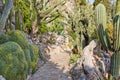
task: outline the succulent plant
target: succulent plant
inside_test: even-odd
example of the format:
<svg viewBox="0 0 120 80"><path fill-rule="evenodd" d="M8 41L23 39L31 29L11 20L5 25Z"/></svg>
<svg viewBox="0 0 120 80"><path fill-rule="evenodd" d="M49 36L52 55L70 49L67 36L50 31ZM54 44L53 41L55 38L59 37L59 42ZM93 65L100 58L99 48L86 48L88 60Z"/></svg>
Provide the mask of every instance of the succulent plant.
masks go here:
<svg viewBox="0 0 120 80"><path fill-rule="evenodd" d="M120 13L116 13L118 14L114 17L113 22L113 27L114 25L113 32L113 48L111 48L111 46L109 38L107 31L106 25L106 21L104 20L106 16L105 15L106 13L104 5L100 4L99 3L97 7L96 8L97 21L96 19L97 22L96 23L98 27L98 34L100 42L102 45L102 46L105 50L109 50L113 52L113 53L111 57L111 70L110 72L112 76L112 80L116 79L114 80L116 80L119 75L120 75L120 70L119 72L120 68Z"/></svg>
<svg viewBox="0 0 120 80"><path fill-rule="evenodd" d="M17 30L13 31L11 31L7 33L7 35L0 33L0 75L4 75L2 76L6 78L6 80L26 80L28 73L29 75L30 69L32 69L32 73L34 73L35 72L37 68L38 58L38 50L37 46L29 44L28 43L26 36L25 38L25 33L21 31Z"/></svg>
<svg viewBox="0 0 120 80"><path fill-rule="evenodd" d="M106 18L106 9L104 5L100 3L100 4L97 5L95 10L97 18L96 16L96 26L98 26L97 30L98 28L98 32L99 40L101 44L104 48L105 50L109 50L107 49L111 50L111 46L109 37L107 32L107 28L106 21L107 23Z"/></svg>

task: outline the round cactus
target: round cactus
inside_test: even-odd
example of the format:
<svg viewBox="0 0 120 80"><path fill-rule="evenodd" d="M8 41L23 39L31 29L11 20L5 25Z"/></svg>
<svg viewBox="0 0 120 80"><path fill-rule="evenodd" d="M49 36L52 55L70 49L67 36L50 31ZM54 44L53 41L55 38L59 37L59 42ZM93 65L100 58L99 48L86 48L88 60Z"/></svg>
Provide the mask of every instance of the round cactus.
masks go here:
<svg viewBox="0 0 120 80"><path fill-rule="evenodd" d="M26 59L25 58L24 51L22 49L17 43L13 42L7 42L1 45L0 46L0 74L4 76L6 79L7 80L25 80L27 75L27 68L28 68Z"/></svg>

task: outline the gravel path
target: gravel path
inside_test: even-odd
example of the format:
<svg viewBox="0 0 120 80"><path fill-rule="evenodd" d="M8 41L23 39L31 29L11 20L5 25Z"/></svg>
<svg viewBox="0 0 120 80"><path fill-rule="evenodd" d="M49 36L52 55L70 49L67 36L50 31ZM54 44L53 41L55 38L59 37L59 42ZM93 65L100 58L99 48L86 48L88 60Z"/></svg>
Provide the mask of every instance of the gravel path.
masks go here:
<svg viewBox="0 0 120 80"><path fill-rule="evenodd" d="M69 74L69 71L72 67L73 66L69 64L70 56L70 55L69 51L62 50L64 49L59 46L52 46L52 48L49 48L49 52L48 56L49 54L49 58L48 60L44 65L40 67L36 73L32 76L30 80L72 80Z"/></svg>

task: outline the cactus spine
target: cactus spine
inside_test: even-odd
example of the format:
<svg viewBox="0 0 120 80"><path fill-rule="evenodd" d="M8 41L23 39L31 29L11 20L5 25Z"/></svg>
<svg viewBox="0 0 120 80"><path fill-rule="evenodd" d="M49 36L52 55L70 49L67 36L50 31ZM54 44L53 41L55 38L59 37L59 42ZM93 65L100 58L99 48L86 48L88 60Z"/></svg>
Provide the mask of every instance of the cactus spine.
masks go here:
<svg viewBox="0 0 120 80"><path fill-rule="evenodd" d="M107 31L106 24L106 20L105 22L106 18L106 13L104 5L100 4L98 4L98 6L96 8L96 14L97 16L96 23L98 27L98 34L100 42L105 49L107 50L111 50L113 53L112 57L111 58L111 72L110 72L113 77L112 80L116 79L120 74L120 13L117 14L113 20L113 27L114 25L113 35L114 39L113 44L113 50L111 47L109 37Z"/></svg>
<svg viewBox="0 0 120 80"><path fill-rule="evenodd" d="M106 9L104 5L103 4L99 4L96 6L96 10L95 10L97 18L96 16L96 24L98 27L98 34L101 45L103 46L105 50L110 49L111 49L110 41L107 33L107 29L106 25L107 27L106 22Z"/></svg>

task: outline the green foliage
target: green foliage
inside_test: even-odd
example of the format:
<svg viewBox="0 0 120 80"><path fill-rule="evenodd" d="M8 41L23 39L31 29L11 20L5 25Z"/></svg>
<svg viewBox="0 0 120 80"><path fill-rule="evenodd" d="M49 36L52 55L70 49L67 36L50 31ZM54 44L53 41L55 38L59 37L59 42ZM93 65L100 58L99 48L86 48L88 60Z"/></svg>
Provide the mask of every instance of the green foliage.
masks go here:
<svg viewBox="0 0 120 80"><path fill-rule="evenodd" d="M14 0L14 6L16 7L14 7L16 14L20 14L15 17L20 17L21 15L22 19L23 23L21 23L25 25L22 25L28 28L31 28L30 15L30 3L28 1L24 0Z"/></svg>
<svg viewBox="0 0 120 80"><path fill-rule="evenodd" d="M91 37L92 41L94 39L98 39L97 32L97 30L95 28L94 31L91 35Z"/></svg>
<svg viewBox="0 0 120 80"><path fill-rule="evenodd" d="M116 3L116 12L117 14L120 10L120 0L117 0Z"/></svg>
<svg viewBox="0 0 120 80"><path fill-rule="evenodd" d="M76 38L76 33L70 28L68 28L67 31L69 36L72 37L72 38L75 42Z"/></svg>
<svg viewBox="0 0 120 80"><path fill-rule="evenodd" d="M37 46L31 44L29 45L30 51L31 61L32 73L33 73L37 70L38 58L38 54L39 56L38 52L39 50Z"/></svg>
<svg viewBox="0 0 120 80"><path fill-rule="evenodd" d="M13 42L7 42L1 45L0 46L0 74L4 76L6 79L7 80L25 80L27 77L27 68L28 70L27 62L25 58L24 51L22 49L17 43Z"/></svg>
<svg viewBox="0 0 120 80"><path fill-rule="evenodd" d="M57 19L55 20L54 20L52 24L51 25L51 26L44 25L40 26L39 30L38 31L39 34L42 34L48 32L54 32L58 34L62 34L64 31L64 27L63 27L61 22Z"/></svg>
<svg viewBox="0 0 120 80"><path fill-rule="evenodd" d="M50 31L53 32L57 33L58 34L62 34L63 30L64 32L64 27L62 25L61 21L58 19L57 19L53 21L53 25L50 27Z"/></svg>
<svg viewBox="0 0 120 80"><path fill-rule="evenodd" d="M72 63L76 63L78 58L81 56L78 54L71 54L70 59L71 64Z"/></svg>
<svg viewBox="0 0 120 80"><path fill-rule="evenodd" d="M45 33L49 31L49 27L45 25L44 25L40 26L40 27L38 31L39 34L41 34Z"/></svg>

